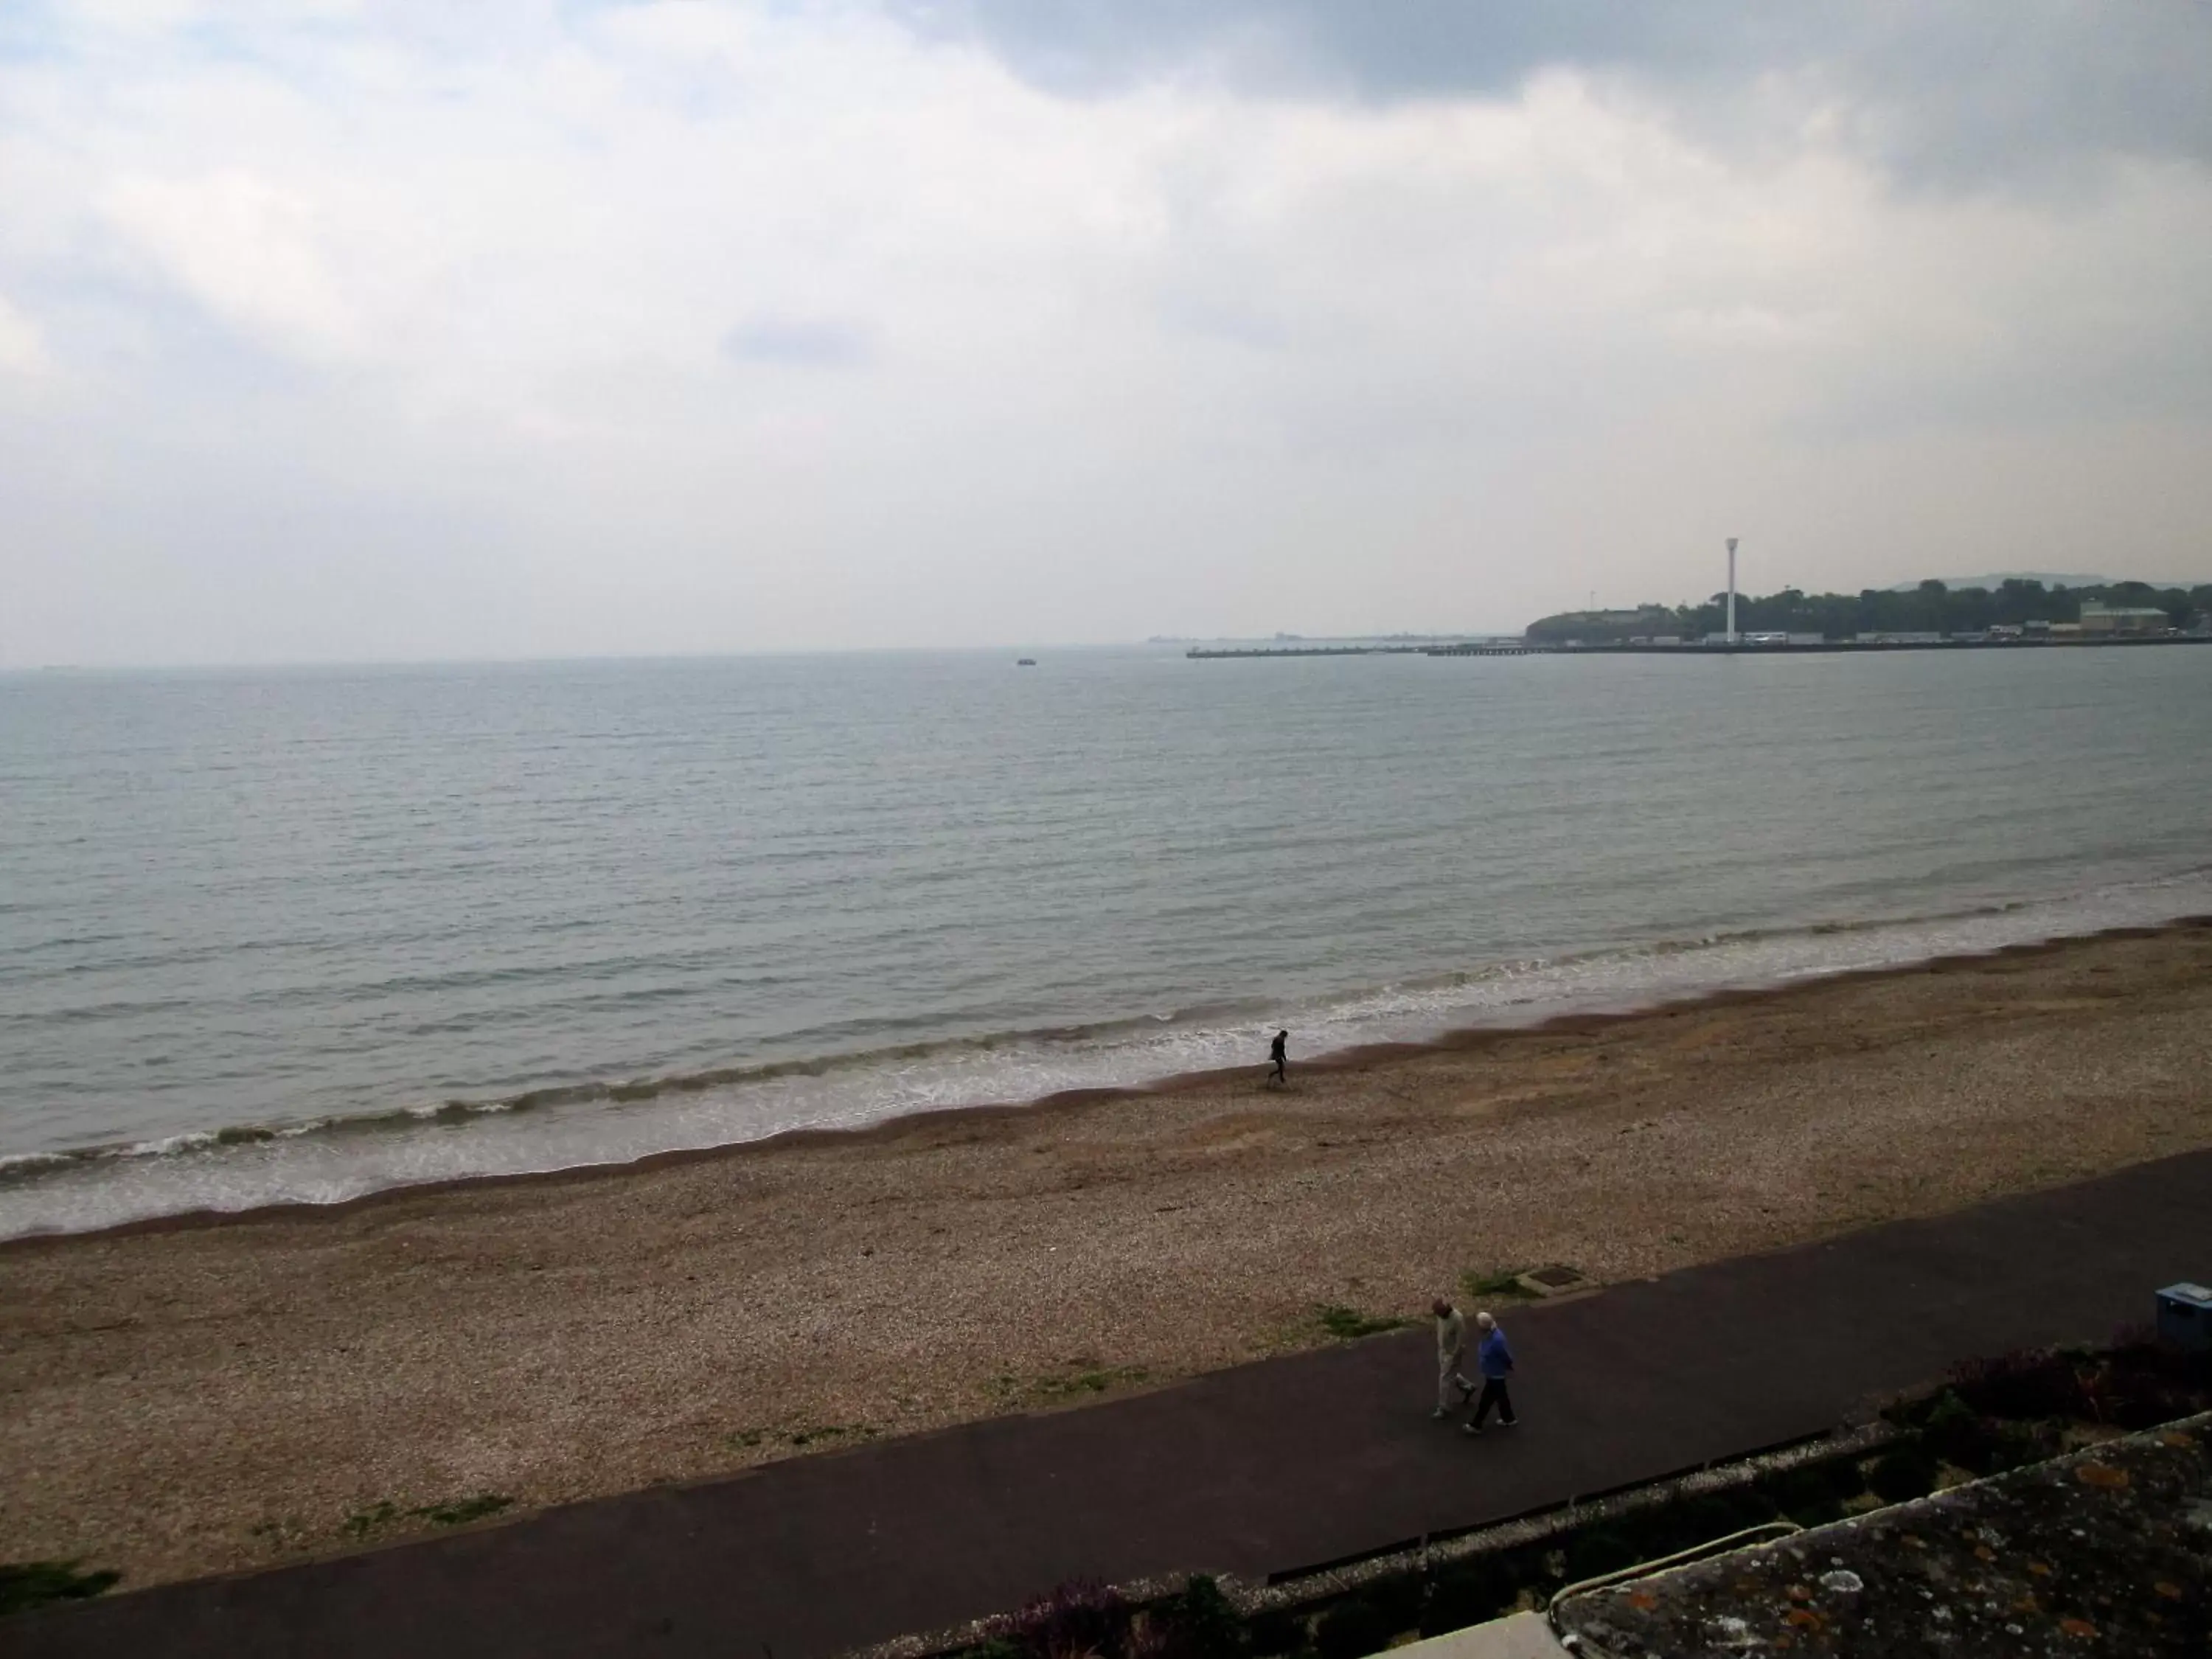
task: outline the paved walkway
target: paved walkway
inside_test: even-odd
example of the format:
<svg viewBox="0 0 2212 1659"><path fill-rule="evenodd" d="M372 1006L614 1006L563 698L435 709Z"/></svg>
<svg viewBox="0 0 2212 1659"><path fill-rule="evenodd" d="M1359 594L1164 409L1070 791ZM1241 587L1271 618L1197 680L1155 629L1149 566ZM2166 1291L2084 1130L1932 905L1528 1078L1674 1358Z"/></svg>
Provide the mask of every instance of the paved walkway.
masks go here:
<svg viewBox="0 0 2212 1659"><path fill-rule="evenodd" d="M796 1459L723 1481L596 1500L502 1526L246 1577L170 1585L0 1624L0 1651L11 1656L703 1656L803 1659L1003 1609L1071 1576L1116 1579L1167 1571L1289 1571L1634 1484L1832 1427L1875 1395L1936 1377L1957 1358L2108 1334L2152 1315L2152 1291L2173 1280L2212 1279L2212 1152L2166 1159L2090 1183L1610 1289L1594 1297L1512 1313L1522 1427L1474 1441L1430 1419L1434 1374L1425 1329L1217 1373L1175 1388L1078 1410L1006 1419L840 1454Z"/></svg>

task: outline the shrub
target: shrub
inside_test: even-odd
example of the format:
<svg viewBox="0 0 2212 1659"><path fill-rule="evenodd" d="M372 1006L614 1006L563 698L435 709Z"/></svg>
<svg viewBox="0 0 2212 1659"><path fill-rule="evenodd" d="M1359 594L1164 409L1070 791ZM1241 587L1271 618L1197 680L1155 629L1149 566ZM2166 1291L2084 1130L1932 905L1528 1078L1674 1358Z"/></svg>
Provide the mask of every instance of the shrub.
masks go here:
<svg viewBox="0 0 2212 1659"><path fill-rule="evenodd" d="M1413 1629L1418 1625L1424 1603L1425 1587L1421 1578L1413 1574L1404 1574L1370 1584L1364 1594L1380 1616L1389 1623L1394 1634Z"/></svg>
<svg viewBox="0 0 2212 1659"><path fill-rule="evenodd" d="M1954 1369L1954 1389L1964 1404L1976 1412L2009 1419L2069 1417L2083 1413L2087 1404L2075 1364L2070 1358L2051 1350L2019 1350L1991 1358L1968 1362Z"/></svg>
<svg viewBox="0 0 2212 1659"><path fill-rule="evenodd" d="M1520 1576L1509 1563L1496 1557L1480 1557L1447 1569L1437 1576L1419 1624L1423 1636L1439 1635L1494 1618L1511 1607L1520 1589Z"/></svg>
<svg viewBox="0 0 2212 1659"><path fill-rule="evenodd" d="M1727 1495L1723 1500L1741 1516L1740 1526L1747 1527L1778 1518L1780 1514L1779 1507L1771 1495L1754 1486L1739 1489Z"/></svg>
<svg viewBox="0 0 2212 1659"><path fill-rule="evenodd" d="M1994 1464L2001 1426L1986 1419L1967 1404L1954 1389L1945 1389L1928 1413L1921 1429L1921 1443L1932 1455L1977 1474L1987 1473Z"/></svg>
<svg viewBox="0 0 2212 1659"><path fill-rule="evenodd" d="M2097 1419L2131 1431L2152 1427L2201 1409L2201 1395L2162 1376L2148 1370L2117 1370L2098 1376L2089 1391Z"/></svg>
<svg viewBox="0 0 2212 1659"><path fill-rule="evenodd" d="M1678 1504L1668 1504L1613 1519L1609 1526L1633 1551L1638 1560L1670 1553L1698 1540L1686 1536Z"/></svg>
<svg viewBox="0 0 2212 1659"><path fill-rule="evenodd" d="M1242 1651L1244 1641L1243 1623L1212 1576L1193 1576L1182 1591L1152 1606L1145 1620L1146 1650L1170 1659L1230 1659Z"/></svg>
<svg viewBox="0 0 2212 1659"><path fill-rule="evenodd" d="M1027 1604L1009 1618L995 1623L988 1638L1008 1642L1034 1659L1082 1659L1085 1655L1111 1655L1121 1650L1131 1621L1132 1610L1115 1589L1088 1581L1070 1581Z"/></svg>
<svg viewBox="0 0 2212 1659"><path fill-rule="evenodd" d="M1744 1503L1737 1493L1699 1495L1673 1506L1676 1522L1671 1548L1658 1553L1668 1553L1729 1535L1771 1518L1771 1506Z"/></svg>
<svg viewBox="0 0 2212 1659"><path fill-rule="evenodd" d="M2148 1327L2118 1333L2109 1358L2088 1377L2084 1388L2093 1415L2130 1431L2146 1428L2212 1407L2212 1354L2192 1353L2160 1340Z"/></svg>
<svg viewBox="0 0 2212 1659"><path fill-rule="evenodd" d="M1867 1491L1864 1475L1855 1458L1843 1456L1820 1466L1826 1482L1830 1496L1840 1504L1847 1503Z"/></svg>
<svg viewBox="0 0 2212 1659"><path fill-rule="evenodd" d="M1868 1471L1868 1485L1875 1493L1887 1502L1899 1502L1924 1495L1933 1489L1938 1473L1935 1459L1925 1449L1916 1443L1909 1443L1891 1449L1875 1460Z"/></svg>
<svg viewBox="0 0 2212 1659"><path fill-rule="evenodd" d="M1840 1516L1842 1502L1863 1490L1863 1483L1850 1459L1840 1459L1790 1468L1764 1477L1754 1489L1783 1514L1803 1525L1815 1524Z"/></svg>
<svg viewBox="0 0 2212 1659"><path fill-rule="evenodd" d="M1322 1615L1314 1631L1314 1647L1320 1659L1366 1659L1382 1651L1398 1631L1381 1610L1367 1598L1356 1596L1338 1602Z"/></svg>
<svg viewBox="0 0 2212 1659"><path fill-rule="evenodd" d="M1249 1650L1260 1659L1272 1659L1277 1656L1296 1653L1305 1647L1308 1634L1304 1619L1295 1612L1279 1609L1261 1613L1252 1620L1246 1629Z"/></svg>
<svg viewBox="0 0 2212 1659"><path fill-rule="evenodd" d="M1619 1531L1601 1527L1591 1527L1576 1534L1568 1543L1566 1572L1570 1581L1588 1578L1634 1565L1645 1558L1642 1551Z"/></svg>
<svg viewBox="0 0 2212 1659"><path fill-rule="evenodd" d="M1990 1453L1989 1473L1999 1473L2056 1455L2062 1448L2057 1431L2018 1425L1997 1425Z"/></svg>

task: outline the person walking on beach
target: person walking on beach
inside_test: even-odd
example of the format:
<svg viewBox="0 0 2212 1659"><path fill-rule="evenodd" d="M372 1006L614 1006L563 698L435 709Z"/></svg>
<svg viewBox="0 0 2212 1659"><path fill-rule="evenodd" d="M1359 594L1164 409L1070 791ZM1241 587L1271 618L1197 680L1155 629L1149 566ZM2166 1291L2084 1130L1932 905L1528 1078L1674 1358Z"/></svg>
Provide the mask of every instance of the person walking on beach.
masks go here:
<svg viewBox="0 0 2212 1659"><path fill-rule="evenodd" d="M1484 1381L1474 1413L1464 1425L1466 1434L1480 1435L1483 1420L1494 1403L1498 1408L1500 1426L1511 1427L1518 1421L1508 1390L1507 1381L1516 1364L1504 1332L1488 1311L1480 1311L1474 1320L1480 1334L1477 1351L1478 1366Z"/></svg>
<svg viewBox="0 0 2212 1659"><path fill-rule="evenodd" d="M1455 1405L1464 1405L1475 1389L1462 1370L1465 1348L1465 1322L1462 1316L1447 1298L1437 1297L1431 1305L1436 1322L1438 1372L1437 1403L1432 1417L1437 1420L1446 1418Z"/></svg>
<svg viewBox="0 0 2212 1659"><path fill-rule="evenodd" d="M1272 1042L1270 1051L1273 1068L1268 1081L1274 1084L1286 1084L1286 1048L1288 1033L1285 1029L1278 1031Z"/></svg>

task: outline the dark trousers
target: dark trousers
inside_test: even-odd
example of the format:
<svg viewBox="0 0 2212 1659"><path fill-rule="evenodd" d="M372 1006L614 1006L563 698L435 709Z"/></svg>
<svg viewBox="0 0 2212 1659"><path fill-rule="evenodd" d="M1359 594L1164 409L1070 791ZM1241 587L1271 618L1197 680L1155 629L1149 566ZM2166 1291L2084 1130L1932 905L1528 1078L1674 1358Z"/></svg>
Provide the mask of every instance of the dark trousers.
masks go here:
<svg viewBox="0 0 2212 1659"><path fill-rule="evenodd" d="M1501 1421L1508 1425L1517 1419L1509 1394L1505 1379L1499 1377L1486 1377L1470 1422L1479 1428L1493 1405L1498 1407Z"/></svg>

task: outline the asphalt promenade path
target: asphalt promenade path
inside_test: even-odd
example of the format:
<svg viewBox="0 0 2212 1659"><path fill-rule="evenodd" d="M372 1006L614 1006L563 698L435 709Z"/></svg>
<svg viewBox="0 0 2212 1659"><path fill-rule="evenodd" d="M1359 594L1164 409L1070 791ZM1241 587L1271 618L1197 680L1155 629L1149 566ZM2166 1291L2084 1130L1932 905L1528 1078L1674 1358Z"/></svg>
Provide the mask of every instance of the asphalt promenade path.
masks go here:
<svg viewBox="0 0 2212 1659"><path fill-rule="evenodd" d="M593 1500L516 1522L250 1575L165 1586L0 1621L0 1654L15 1659L114 1656L714 1656L721 1659L807 1659L1005 1609L1061 1581L1188 1571L1285 1573L1559 1504L1823 1431L1866 1412L1875 1397L1939 1377L1955 1360L2021 1346L2103 1338L2152 1316L2155 1287L2212 1277L2212 1151L2166 1158L2096 1181L1510 1312L1522 1426L1474 1440L1432 1420L1432 1337L1422 1329L1234 1369L1139 1396L781 1462L723 1480Z"/></svg>

